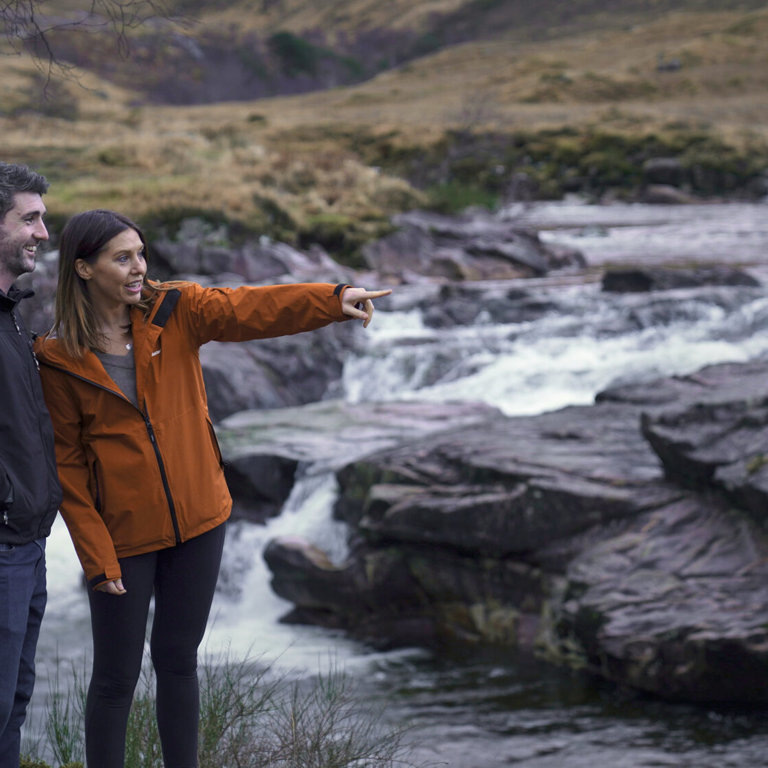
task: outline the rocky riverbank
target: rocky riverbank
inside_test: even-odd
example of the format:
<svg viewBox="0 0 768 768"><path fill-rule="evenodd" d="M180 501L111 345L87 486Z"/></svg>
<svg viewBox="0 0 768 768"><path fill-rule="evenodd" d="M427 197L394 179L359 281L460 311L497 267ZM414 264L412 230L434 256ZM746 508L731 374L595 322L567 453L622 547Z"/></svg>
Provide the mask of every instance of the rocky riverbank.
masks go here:
<svg viewBox="0 0 768 768"><path fill-rule="evenodd" d="M357 326L342 324L309 335L237 345L208 345L200 354L238 516L261 522L279 513L301 471L332 472L340 489L334 513L349 529L349 556L341 564L297 537L273 540L264 552L276 592L296 606L285 620L335 627L380 648L414 645L436 648L452 643L532 650L555 662L587 667L614 681L677 700L765 703L768 636L768 543L762 521L766 489L765 434L768 362L711 366L691 375L606 389L588 406L575 406L533 416L511 417L483 403L388 402L351 404L339 399L343 360L363 343ZM438 328L475 323L523 323L558 309L522 284L553 273L591 281L596 276L577 249L542 240L537 231L483 214L468 214L458 219L415 214L402 218L400 232L368 249L368 270L352 272L318 251L305 253L266 240L223 249L200 230L180 242L156 243L153 265L164 274L220 285L305 279L403 285L389 306L420 308L425 325ZM734 267L715 269L705 263L687 268L602 267L603 291L660 292L716 284L760 292L758 281ZM34 277L39 299L30 316L31 327L46 328L53 271L49 260Z"/></svg>
<svg viewBox="0 0 768 768"><path fill-rule="evenodd" d="M670 698L699 701L765 702L768 607L768 542L759 512L765 489L765 427L760 415L768 399L768 363L713 366L690 376L604 391L594 406L570 408L533 417L507 418L478 410L467 423L468 406L441 409L444 429L426 435L416 426L421 410L410 403L411 438L401 434L399 445L352 460L334 452L341 422L354 434L359 423L376 432L375 423L405 416L399 404L356 409L354 422L343 404L325 406L327 431L315 419L310 422L312 451L317 459L335 455L340 493L335 514L349 525L352 550L346 563L334 566L324 554L296 538L272 541L265 554L277 592L297 606L288 619L339 627L380 648L414 644L435 647L456 641L537 650L553 660L590 668L612 680ZM247 429L269 440L274 428L266 415L249 414ZM246 428L242 423L223 429L230 440ZM294 445L293 458L309 458Z"/></svg>

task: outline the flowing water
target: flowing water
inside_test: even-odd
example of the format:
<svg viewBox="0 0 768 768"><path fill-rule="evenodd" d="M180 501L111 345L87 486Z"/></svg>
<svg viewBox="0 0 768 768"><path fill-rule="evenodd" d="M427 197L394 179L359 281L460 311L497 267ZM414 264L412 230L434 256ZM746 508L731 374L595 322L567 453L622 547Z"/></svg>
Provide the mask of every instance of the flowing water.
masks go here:
<svg viewBox="0 0 768 768"><path fill-rule="evenodd" d="M591 266L580 275L560 275L513 284L538 297L546 308L535 320L505 325L492 324L482 312L473 326L435 329L425 326L418 304L422 286L398 287L389 312L379 311L366 336L364 355L347 361L343 381L346 398L355 402L397 399L484 400L510 415L541 413L572 404L587 404L609 384L691 372L709 363L748 360L768 353L768 297L762 288L709 287L652 294L610 294L601 292L595 270L609 264L726 264L742 266L768 284L768 204L743 204L672 207L633 205L594 206L569 202L513 206L499 215L541 230L543 239L579 247ZM418 650L379 654L332 631L279 624L290 605L273 594L261 552L268 539L281 534L304 535L341 561L345 555L344 527L329 518L336 491L334 478L307 465L281 515L263 527L240 522L230 524L223 571L204 648L208 654L250 655L302 677L333 667L345 669L369 699L385 701L389 720L414 725L414 757L454 768L492 768L511 765L539 768L690 766L700 768L768 766L768 720L767 713L737 709L671 705L643 698L574 672L553 668L529 658L449 655L438 659ZM39 649L39 681L27 736L33 740L43 718L48 684L73 664L82 666L90 643L87 604L78 567L64 526L57 521L48 549L50 598Z"/></svg>

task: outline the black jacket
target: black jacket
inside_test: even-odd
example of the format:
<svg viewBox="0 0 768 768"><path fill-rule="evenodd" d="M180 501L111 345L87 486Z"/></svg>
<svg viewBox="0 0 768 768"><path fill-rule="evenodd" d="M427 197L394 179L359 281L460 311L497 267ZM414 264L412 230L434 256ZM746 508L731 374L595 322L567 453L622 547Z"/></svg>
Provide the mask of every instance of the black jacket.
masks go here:
<svg viewBox="0 0 768 768"><path fill-rule="evenodd" d="M32 350L32 342L16 309L18 302L32 293L19 291L12 286L7 295L0 290L0 543L23 544L49 534L61 500L61 490L57 474L52 424L44 402L37 363Z"/></svg>

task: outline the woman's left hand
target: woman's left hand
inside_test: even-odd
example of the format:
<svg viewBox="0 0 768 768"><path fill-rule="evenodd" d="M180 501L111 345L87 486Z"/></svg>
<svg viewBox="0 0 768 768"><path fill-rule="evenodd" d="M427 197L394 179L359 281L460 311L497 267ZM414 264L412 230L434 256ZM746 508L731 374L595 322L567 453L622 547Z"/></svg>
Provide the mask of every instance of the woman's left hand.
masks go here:
<svg viewBox="0 0 768 768"><path fill-rule="evenodd" d="M368 291L364 289L350 286L343 291L342 298L342 311L346 314L352 317L362 319L364 329L368 326L371 321L374 310L373 300L388 295L392 293L391 289L374 291Z"/></svg>

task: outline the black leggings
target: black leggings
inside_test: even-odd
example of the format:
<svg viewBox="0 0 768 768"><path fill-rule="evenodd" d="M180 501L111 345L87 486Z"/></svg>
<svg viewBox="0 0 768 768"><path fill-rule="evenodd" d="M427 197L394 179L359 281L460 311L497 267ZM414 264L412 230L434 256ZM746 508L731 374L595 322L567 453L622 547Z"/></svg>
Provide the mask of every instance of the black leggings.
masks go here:
<svg viewBox="0 0 768 768"><path fill-rule="evenodd" d="M216 585L226 530L223 525L177 546L120 560L126 595L115 595L89 590L94 652L92 674L86 703L85 722L86 754L88 768L124 768L126 727L135 688L141 669L150 600L154 592L155 609L150 642L151 657L156 677L156 710L165 768L195 768L197 764L197 737L199 713L199 697L197 671L197 649L203 638Z"/></svg>

